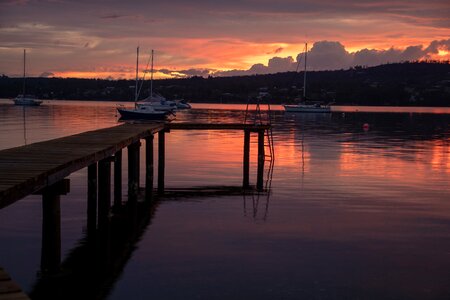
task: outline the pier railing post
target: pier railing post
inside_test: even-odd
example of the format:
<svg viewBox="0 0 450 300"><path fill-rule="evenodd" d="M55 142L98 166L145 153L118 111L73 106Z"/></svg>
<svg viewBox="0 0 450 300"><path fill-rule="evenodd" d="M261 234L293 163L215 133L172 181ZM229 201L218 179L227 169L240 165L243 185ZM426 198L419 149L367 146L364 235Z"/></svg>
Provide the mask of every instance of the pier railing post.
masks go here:
<svg viewBox="0 0 450 300"><path fill-rule="evenodd" d="M138 141L128 146L128 190L129 200L134 200L137 196L139 191L140 159L140 147L141 143Z"/></svg>
<svg viewBox="0 0 450 300"><path fill-rule="evenodd" d="M145 191L145 196L147 200L150 200L152 196L153 189L154 167L154 162L153 145L154 137L155 136L151 135L145 138L146 142L146 170Z"/></svg>
<svg viewBox="0 0 450 300"><path fill-rule="evenodd" d="M120 150L115 153L114 158L114 207L118 207L121 205L122 199L122 150Z"/></svg>
<svg viewBox="0 0 450 300"><path fill-rule="evenodd" d="M264 138L265 138L264 134L264 130L259 130L258 133L258 155L257 176L257 189L262 191L263 187L264 165L265 156L264 145Z"/></svg>
<svg viewBox="0 0 450 300"><path fill-rule="evenodd" d="M249 179L250 159L250 131L248 130L244 130L244 144L243 165L243 187L248 189L249 185Z"/></svg>
<svg viewBox="0 0 450 300"><path fill-rule="evenodd" d="M94 163L88 166L88 192L87 215L87 226L88 236L92 236L96 229L97 225L97 163Z"/></svg>
<svg viewBox="0 0 450 300"><path fill-rule="evenodd" d="M163 194L164 192L164 186L165 166L165 132L166 131L162 130L158 132L158 194Z"/></svg>

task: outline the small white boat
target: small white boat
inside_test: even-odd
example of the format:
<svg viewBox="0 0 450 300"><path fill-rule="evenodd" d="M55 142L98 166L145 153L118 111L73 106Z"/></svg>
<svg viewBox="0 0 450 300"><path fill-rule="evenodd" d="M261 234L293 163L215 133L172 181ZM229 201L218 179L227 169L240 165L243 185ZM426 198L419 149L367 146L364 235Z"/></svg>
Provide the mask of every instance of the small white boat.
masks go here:
<svg viewBox="0 0 450 300"><path fill-rule="evenodd" d="M330 105L326 105L318 103L314 104L306 104L288 105L284 105L285 111L288 112L302 112L321 113L327 113L331 112L331 108Z"/></svg>
<svg viewBox="0 0 450 300"><path fill-rule="evenodd" d="M190 109L192 108L190 104L185 101L184 99L179 99L181 100L175 100L177 108L178 109Z"/></svg>
<svg viewBox="0 0 450 300"><path fill-rule="evenodd" d="M34 96L25 94L26 71L26 49L24 49L23 59L24 63L23 68L23 89L22 94L18 95L13 101L15 105L28 106L38 106L43 102Z"/></svg>
<svg viewBox="0 0 450 300"><path fill-rule="evenodd" d="M154 52L152 49L151 58L151 68L150 72L151 76L150 83L150 92L148 97L137 103L137 107L142 107L147 106L152 108L156 111L160 111L173 112L177 110L178 106L176 101L167 100L165 97L157 93L153 92L153 84L154 62Z"/></svg>
<svg viewBox="0 0 450 300"><path fill-rule="evenodd" d="M141 102L137 103L137 107L150 107L154 109L156 111L175 111L177 108L177 104L172 101L164 101L162 102Z"/></svg>
<svg viewBox="0 0 450 300"><path fill-rule="evenodd" d="M42 100L38 100L35 96L31 95L21 95L23 94L19 95L14 99L13 100L15 105L30 106L38 106L43 102Z"/></svg>
<svg viewBox="0 0 450 300"><path fill-rule="evenodd" d="M177 108L177 104L175 101L167 100L163 97L159 95L158 99L160 100L153 100L149 101L148 98L144 99L144 100L137 103L138 108L139 107L146 106L152 107L155 111L175 111ZM157 99L155 98L153 97L153 99Z"/></svg>
<svg viewBox="0 0 450 300"><path fill-rule="evenodd" d="M161 121L166 120L170 113L169 112L161 111L155 111L152 107L148 106L140 106L142 107L137 107L133 109L120 108L116 108L120 114L122 120L159 120Z"/></svg>

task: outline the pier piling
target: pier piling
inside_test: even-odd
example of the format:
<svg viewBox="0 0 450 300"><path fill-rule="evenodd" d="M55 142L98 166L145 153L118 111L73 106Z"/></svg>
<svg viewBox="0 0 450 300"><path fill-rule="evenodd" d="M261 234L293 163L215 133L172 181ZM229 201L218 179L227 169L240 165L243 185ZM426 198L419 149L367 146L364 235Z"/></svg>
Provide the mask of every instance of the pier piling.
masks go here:
<svg viewBox="0 0 450 300"><path fill-rule="evenodd" d="M154 166L154 162L153 145L154 137L155 136L151 135L145 138L146 142L146 170L145 191L145 199L150 200L152 196L153 188L153 180L154 174L153 170Z"/></svg>
<svg viewBox="0 0 450 300"><path fill-rule="evenodd" d="M128 191L129 199L132 200L136 198L139 191L140 171L139 172L140 156L140 149L141 143L138 141L128 146Z"/></svg>
<svg viewBox="0 0 450 300"><path fill-rule="evenodd" d="M243 167L243 187L248 189L249 185L249 179L250 159L250 131L248 130L244 130L244 146Z"/></svg>
<svg viewBox="0 0 450 300"><path fill-rule="evenodd" d="M165 166L165 130L162 130L158 132L158 194L163 194L164 192L164 186Z"/></svg>
<svg viewBox="0 0 450 300"><path fill-rule="evenodd" d="M115 153L114 158L114 207L120 206L122 201L122 150L120 150Z"/></svg>
<svg viewBox="0 0 450 300"><path fill-rule="evenodd" d="M107 157L106 159L100 160L98 164L98 226L99 228L103 226L108 223L109 217L109 212L111 204L111 168L110 161Z"/></svg>
<svg viewBox="0 0 450 300"><path fill-rule="evenodd" d="M96 229L97 223L97 163L92 163L94 164L89 165L87 169L88 169L88 182L87 187L88 191L87 216L87 226L88 236L92 236Z"/></svg>
<svg viewBox="0 0 450 300"><path fill-rule="evenodd" d="M46 275L53 274L59 271L59 268L61 260L61 223L60 200L60 196L67 194L70 190L70 182L68 179L64 179L50 186L45 188L37 193L42 195L42 211L43 215L42 220L42 240L41 263L41 272Z"/></svg>

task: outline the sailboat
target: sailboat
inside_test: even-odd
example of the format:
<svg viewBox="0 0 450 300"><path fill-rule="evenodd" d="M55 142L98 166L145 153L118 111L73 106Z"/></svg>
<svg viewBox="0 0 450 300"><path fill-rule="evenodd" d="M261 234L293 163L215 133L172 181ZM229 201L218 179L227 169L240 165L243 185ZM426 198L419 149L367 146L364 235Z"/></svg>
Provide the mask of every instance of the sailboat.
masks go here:
<svg viewBox="0 0 450 300"><path fill-rule="evenodd" d="M136 105L140 108L145 107L150 107L157 111L165 111L172 112L177 109L177 103L174 101L168 100L160 94L153 92L153 83L154 63L154 50L151 51L151 68L150 75L151 73L150 86L150 95Z"/></svg>
<svg viewBox="0 0 450 300"><path fill-rule="evenodd" d="M23 83L22 94L20 94L14 99L13 100L15 105L30 106L39 106L42 102L43 101L39 100L34 96L25 94L26 73L26 49L24 49L23 58L24 63L23 66Z"/></svg>
<svg viewBox="0 0 450 300"><path fill-rule="evenodd" d="M140 89L139 88L139 47L137 47L136 73L135 96L134 103L135 101L135 107L132 109L121 108L117 108L117 109L121 116L121 120L165 120L169 113L168 111L156 111L153 107L149 106L142 106L137 104Z"/></svg>
<svg viewBox="0 0 450 300"><path fill-rule="evenodd" d="M312 101L306 102L306 85L307 63L307 58L308 46L305 42L305 55L304 66L303 99L304 102L293 105L283 105L286 112L298 112L303 113L307 112L316 113L328 113L332 111L330 105L326 105L320 102L316 101Z"/></svg>

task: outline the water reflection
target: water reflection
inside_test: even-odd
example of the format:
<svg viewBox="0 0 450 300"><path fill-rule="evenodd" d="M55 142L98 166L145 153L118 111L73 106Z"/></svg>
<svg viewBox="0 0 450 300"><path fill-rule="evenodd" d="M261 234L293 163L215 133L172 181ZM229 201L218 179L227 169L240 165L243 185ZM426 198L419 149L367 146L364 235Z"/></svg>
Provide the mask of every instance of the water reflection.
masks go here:
<svg viewBox="0 0 450 300"><path fill-rule="evenodd" d="M110 252L109 263L127 251L126 263L119 259L116 267L101 265L106 257L92 258L103 242L96 238L92 244L88 235L80 236L79 228L85 225L85 172L71 175L74 189L61 201L63 269L81 267L75 273L93 280L92 286L82 278L73 280L86 285L96 294L109 299L140 298L173 299L203 298L228 299L242 298L276 299L446 299L450 297L449 275L450 231L450 151L450 115L432 114L339 112L326 115L285 114L280 110L275 110L273 115L276 160L271 178L266 164L265 187L270 187L270 194L241 194L242 190L228 189L242 184L243 135L229 132L188 132L176 131L166 134L166 185L173 191L172 200L159 202L155 208L138 206L138 213L150 213L148 224L134 241L130 242L123 228L116 233L114 222L125 227L139 226L128 223L130 210L123 207L111 217L109 243L117 238L128 243L127 248L118 241L117 252ZM30 197L0 212L0 262L24 288L35 279L26 277L34 273L36 256L30 249L40 240L40 232L35 228L39 223L40 201ZM36 111L27 111L27 131L30 142L57 137L66 131L73 133L116 124L109 112L114 113L114 107L77 104L48 107L43 114L55 118L52 124L42 119ZM213 105L211 109L195 109L177 114L177 121L203 121L240 122L244 116L239 107L224 110ZM8 128L8 133L0 132L1 148L23 143L23 131L20 110L0 107L12 114L0 120L1 125ZM42 278L32 288L34 295L45 295L45 287L54 279ZM251 143L251 175L256 169L256 143ZM60 280L70 290L76 287ZM73 291L82 298L87 295L80 291ZM91 276L88 261L94 266ZM363 130L364 123L369 124L369 130ZM74 278L62 272L61 277ZM74 240L80 240L74 250Z"/></svg>
<svg viewBox="0 0 450 300"><path fill-rule="evenodd" d="M43 216L43 235L53 236L53 241L43 238L41 270L38 274L38 278L29 294L32 299L106 299L117 281L121 276L128 261L138 247L139 242L155 216L162 199L145 197L145 201L141 195L139 202L130 198L126 203L115 204L107 218L98 217L99 223L96 229L86 230L82 239L78 241L78 245L67 253L63 262L59 264L59 256L52 268L48 268L48 261L55 261L54 251L48 251L57 247L56 251L60 254L60 246L59 225L49 227L44 225L50 221L54 225L54 216ZM168 191L165 196L165 201L186 201L191 198L198 199L204 197L217 197L236 195L243 195L243 197L252 197L253 201L255 218L258 206L259 198L264 197L266 201L263 219L267 219L268 209L269 193L249 190L238 187L211 186L185 189L176 189ZM47 233L55 230L59 230L57 236Z"/></svg>
<svg viewBox="0 0 450 300"><path fill-rule="evenodd" d="M137 243L146 229L150 224L158 206L158 202L139 202L129 201L124 205L116 207L107 224L103 224L97 231L86 234L86 237L79 241L78 246L70 251L60 266L60 270L49 274L43 274L38 280L30 293L31 299L105 299L116 281L121 275L126 264L136 247Z"/></svg>

